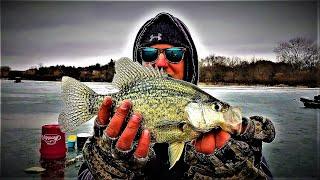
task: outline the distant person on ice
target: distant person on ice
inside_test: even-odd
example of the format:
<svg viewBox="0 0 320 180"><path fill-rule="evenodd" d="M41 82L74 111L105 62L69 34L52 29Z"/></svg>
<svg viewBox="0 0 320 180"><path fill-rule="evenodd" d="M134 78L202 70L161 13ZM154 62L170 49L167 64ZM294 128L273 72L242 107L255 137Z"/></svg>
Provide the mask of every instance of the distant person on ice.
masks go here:
<svg viewBox="0 0 320 180"><path fill-rule="evenodd" d="M262 154L262 142L272 142L275 136L274 126L270 120L259 116L255 116L248 118L243 118L242 127L238 130L241 134L230 134L220 129L206 133L197 140L187 143L181 158L169 171L168 150L168 145L156 143L152 148L150 145L150 131L147 129L137 133L141 120L143 120L143 114L133 112L132 117L127 117L133 104L129 100L125 100L111 117L111 112L112 99L107 96L101 106L94 127L95 133L92 138L100 139L103 135L108 138L109 144L104 148L110 148L105 152L105 169L98 169L95 163L90 164L84 163L79 170L78 179L103 179L107 178L112 179L208 179L222 178L245 179L271 179L272 175ZM145 23L139 31L136 37L133 49L133 59L145 66L151 66L156 67L165 72L171 77L197 84L198 78L198 58L196 48L189 32L186 26L182 21L168 13L160 13ZM123 123L125 118L130 118L127 124ZM139 140L134 139L140 134Z"/></svg>

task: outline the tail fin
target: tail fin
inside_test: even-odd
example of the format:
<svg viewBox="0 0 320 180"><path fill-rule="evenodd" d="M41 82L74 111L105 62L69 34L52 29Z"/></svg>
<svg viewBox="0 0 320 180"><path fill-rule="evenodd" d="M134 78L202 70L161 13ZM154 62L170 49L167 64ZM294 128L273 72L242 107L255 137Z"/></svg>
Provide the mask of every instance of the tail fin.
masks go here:
<svg viewBox="0 0 320 180"><path fill-rule="evenodd" d="M63 111L59 115L58 121L61 126L63 131L72 131L85 122L89 121L96 114L94 106L96 101L98 100L98 94L88 87L82 83L70 77L64 76L62 79L62 98L64 102L64 107Z"/></svg>

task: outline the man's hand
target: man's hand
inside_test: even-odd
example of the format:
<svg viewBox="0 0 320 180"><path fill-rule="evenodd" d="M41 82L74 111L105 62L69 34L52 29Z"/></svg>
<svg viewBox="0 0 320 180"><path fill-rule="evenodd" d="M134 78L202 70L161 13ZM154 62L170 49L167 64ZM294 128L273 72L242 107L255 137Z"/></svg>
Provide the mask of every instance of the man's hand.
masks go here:
<svg viewBox="0 0 320 180"><path fill-rule="evenodd" d="M228 132L221 129L217 130L219 131L211 132L207 133L197 139L193 142L193 144L195 147L196 151L201 153L208 154L212 154L216 148L218 149L222 148L231 137L231 136ZM243 133L246 128L246 125L245 125L241 124L243 125L238 125L234 130L234 132L240 132L240 134Z"/></svg>
<svg viewBox="0 0 320 180"><path fill-rule="evenodd" d="M124 100L117 110L116 110L114 115L109 122L111 106L112 106L112 101L111 97L106 97L103 102L99 110L98 115L98 121L100 125L104 125L108 124L107 129L106 127L105 133L108 137L113 138L119 138L116 144L116 148L121 151L127 151L131 150L134 140L136 136L142 119L142 115L138 113L134 113L130 118L127 124L125 129L121 132L122 127L127 116L133 104L128 100ZM137 147L133 155L138 158L145 158L148 154L150 143L150 132L146 128L142 133Z"/></svg>
<svg viewBox="0 0 320 180"><path fill-rule="evenodd" d="M212 179L219 178L242 179L265 179L271 175L262 170L260 165L261 161L262 142L271 142L275 136L275 130L273 124L269 119L258 116L253 116L249 118L242 118L242 124L237 128L235 132L241 132L234 134L230 134L222 130L207 133L191 143L187 143L186 146L184 158L185 163L190 166L186 175L188 179Z"/></svg>
<svg viewBox="0 0 320 180"><path fill-rule="evenodd" d="M139 140L136 140L136 136L138 135L140 124L142 120L142 115L139 113L135 113L130 117L128 117L130 111L131 111L132 103L128 100L124 100L121 104L115 111L114 115L111 118L112 105L112 101L111 97L106 97L103 102L98 112L98 116L95 121L94 130L95 130L94 137L87 142L84 149L84 157L93 176L98 179L125 179L138 178L143 176L143 170L149 158L153 158L155 156L153 151L150 147L150 133L148 129L142 130ZM126 121L127 117L129 120L127 124Z"/></svg>

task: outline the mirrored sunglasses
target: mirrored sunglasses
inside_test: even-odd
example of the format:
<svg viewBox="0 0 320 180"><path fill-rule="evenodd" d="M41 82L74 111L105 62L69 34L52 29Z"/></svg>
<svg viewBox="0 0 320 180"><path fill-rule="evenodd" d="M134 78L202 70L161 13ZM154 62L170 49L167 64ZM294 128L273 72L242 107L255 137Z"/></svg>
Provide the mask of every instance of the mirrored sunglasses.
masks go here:
<svg viewBox="0 0 320 180"><path fill-rule="evenodd" d="M157 60L160 53L164 53L165 56L168 61L173 64L178 63L184 58L184 53L185 55L186 48L182 47L173 47L164 49L160 49L151 47L142 47L140 48L141 54L141 58L144 62L153 63Z"/></svg>

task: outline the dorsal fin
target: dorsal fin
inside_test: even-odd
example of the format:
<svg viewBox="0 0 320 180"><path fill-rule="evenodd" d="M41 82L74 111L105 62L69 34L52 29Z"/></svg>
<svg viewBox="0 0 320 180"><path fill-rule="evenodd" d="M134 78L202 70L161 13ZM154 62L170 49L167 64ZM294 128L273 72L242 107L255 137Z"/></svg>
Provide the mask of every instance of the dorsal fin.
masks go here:
<svg viewBox="0 0 320 180"><path fill-rule="evenodd" d="M115 74L112 82L117 88L122 89L127 86L133 82L149 77L167 77L167 74L161 74L159 70L154 68L150 66L146 67L143 66L137 62L134 62L130 59L126 57L122 57L124 58L121 58L115 62Z"/></svg>

